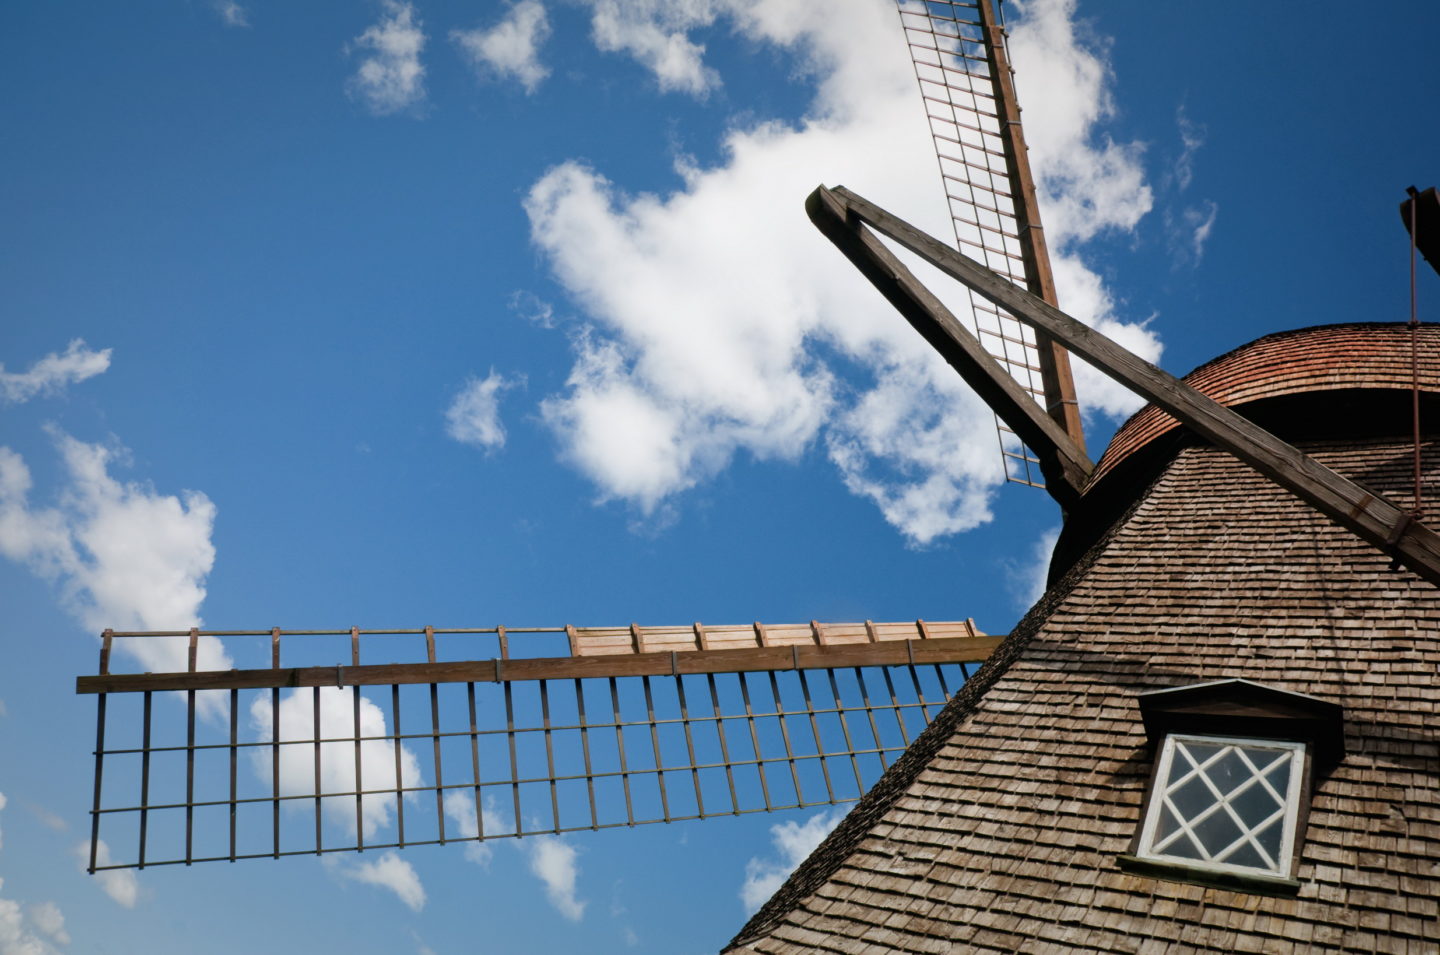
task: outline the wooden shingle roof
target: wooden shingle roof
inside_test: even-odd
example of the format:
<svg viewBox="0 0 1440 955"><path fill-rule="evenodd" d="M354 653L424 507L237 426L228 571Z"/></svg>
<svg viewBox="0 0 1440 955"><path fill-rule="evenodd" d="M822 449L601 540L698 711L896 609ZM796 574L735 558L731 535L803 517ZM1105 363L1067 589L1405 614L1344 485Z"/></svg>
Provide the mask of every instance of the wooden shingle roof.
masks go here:
<svg viewBox="0 0 1440 955"><path fill-rule="evenodd" d="M1171 952L1436 951L1440 945L1440 614L1436 589L1220 450L1196 444L1181 448L1096 544L1056 583L928 730L730 944L734 952ZM1282 898L1170 881L1124 871L1117 863L1135 835L1153 757L1137 702L1145 691L1236 677L1316 697L1344 707L1345 757L1316 784L1300 853L1297 896ZM1411 446L1404 439L1351 437L1300 445L1323 463L1399 500L1408 501ZM1434 502L1440 451L1432 439L1425 446L1426 498Z"/></svg>

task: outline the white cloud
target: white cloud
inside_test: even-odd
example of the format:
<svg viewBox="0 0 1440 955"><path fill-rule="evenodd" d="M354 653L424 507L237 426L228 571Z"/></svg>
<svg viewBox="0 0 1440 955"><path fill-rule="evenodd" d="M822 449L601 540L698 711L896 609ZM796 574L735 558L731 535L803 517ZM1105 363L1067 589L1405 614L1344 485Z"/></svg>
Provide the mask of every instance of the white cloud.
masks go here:
<svg viewBox="0 0 1440 955"><path fill-rule="evenodd" d="M242 5L234 0L215 0L213 6L223 23L230 27L249 27L248 12Z"/></svg>
<svg viewBox="0 0 1440 955"><path fill-rule="evenodd" d="M134 869L113 869L102 871L96 871L92 877L113 900L125 908L133 908L138 901L140 890ZM103 839L95 842L95 862L98 867L109 865L113 862L107 843ZM73 851L83 871L88 868L90 857L90 843L88 840L77 845Z"/></svg>
<svg viewBox="0 0 1440 955"><path fill-rule="evenodd" d="M68 478L53 507L36 507L28 501L33 479L21 455L0 445L0 554L28 567L35 574L59 585L65 608L89 630L182 630L201 626L199 610L206 593L205 583L216 554L211 538L217 508L202 492L184 491L179 496L160 494L147 484L118 481L109 474L110 465L126 452L82 442L51 428ZM167 638L128 638L117 641L117 648L135 657L147 671L178 672L187 668L187 641ZM220 671L233 666L219 639L203 636L198 643L197 668ZM211 715L222 712L223 695L200 694L199 706Z"/></svg>
<svg viewBox="0 0 1440 955"><path fill-rule="evenodd" d="M1038 189L1060 305L1066 311L1151 362L1158 362L1161 350L1160 338L1142 324L1126 323L1117 318L1114 301L1099 275L1083 262L1080 245L1103 233L1131 232L1153 205L1153 192L1145 180L1142 143L1117 143L1096 129L1114 114L1111 70L1106 60L1104 39L1080 36L1074 16L1076 0L1016 0L1021 16L1013 25L1009 47L1016 70L1017 94L1024 108L1025 129ZM1080 405L1087 412L1121 418L1139 409L1144 400L1086 364L1076 360L1073 368Z"/></svg>
<svg viewBox="0 0 1440 955"><path fill-rule="evenodd" d="M798 865L817 847L845 815L843 808L818 813L802 823L789 820L771 827L772 844L777 856L767 859L753 857L747 862L745 878L739 894L747 911L755 911L774 894Z"/></svg>
<svg viewBox="0 0 1440 955"><path fill-rule="evenodd" d="M600 51L626 53L654 74L661 90L703 95L720 83L719 75L703 63L705 47L692 41L687 34L688 30L710 24L715 18L715 4L707 0L588 0L592 7L592 37Z"/></svg>
<svg viewBox="0 0 1440 955"><path fill-rule="evenodd" d="M49 353L24 372L14 373L5 371L0 363L0 393L7 402L18 403L27 401L39 395L56 395L68 385L99 375L109 368L112 349L97 351L87 348L83 339L72 339L63 353Z"/></svg>
<svg viewBox="0 0 1440 955"><path fill-rule="evenodd" d="M522 318L544 328L553 328L557 322L553 306L532 293L520 289L511 294L508 303L510 310Z"/></svg>
<svg viewBox="0 0 1440 955"><path fill-rule="evenodd" d="M488 29L452 30L450 36L472 67L481 75L490 74L519 81L529 93L533 93L550 71L539 59L539 49L551 32L545 6L538 0L520 0L513 4L499 22Z"/></svg>
<svg viewBox="0 0 1440 955"><path fill-rule="evenodd" d="M381 738L388 733L384 710L361 695L359 713L360 737L368 737L359 744L363 790L378 791L362 797L360 824L367 839L390 822L396 784L394 744ZM321 744L321 789L329 794L355 792L355 717L353 688L320 687L320 737L334 741ZM279 711L279 742L316 740L313 690L299 689L282 695ZM315 795L314 748L308 745L280 746L280 791L283 796ZM356 834L356 801L354 796L333 796L322 799L326 817L352 835ZM250 724L259 742L275 741L274 722L269 694L256 695L250 708ZM400 776L406 788L423 785L418 759L407 746L402 745ZM272 754L268 749L255 748L250 751L255 774L268 786L272 785ZM297 800L286 803L298 811L306 810Z"/></svg>
<svg viewBox="0 0 1440 955"><path fill-rule="evenodd" d="M685 39L690 75L704 75L703 47L686 32L722 20L748 40L781 48L817 80L815 98L799 123L760 122L734 128L725 137L722 162L712 167L677 163L685 187L667 195L627 195L595 170L573 161L552 168L532 186L526 201L533 240L586 317L574 338L576 358L564 391L542 401L542 418L559 438L563 457L598 485L601 499L625 500L645 515L664 514L669 499L726 468L737 455L791 462L821 443L851 491L874 500L891 523L918 545L989 520L989 496L1003 479L990 412L807 222L801 200L818 182L845 184L937 236L950 232L926 120L894 9L862 0L831 3L822 18L794 0L715 0L711 3L628 5L594 3L597 18L620 17ZM1015 26L1016 58L1037 59L1079 115L1048 113L1054 132L1032 131L1033 155L1047 194L1065 190L1055 215L1045 208L1063 304L1074 315L1120 335L1153 360L1159 340L1143 327L1118 321L1108 289L1073 251L1084 238L1131 229L1150 204L1136 146L1111 143L1094 132L1110 112L1107 68L1075 36L1067 3L1031 0L1029 20ZM1080 368L1082 400L1092 412L1123 413L1138 403L1130 393ZM957 285L932 285L961 314ZM1048 114L1026 102L1027 131ZM860 371L858 383L841 381L836 362ZM1052 91L1034 85L1036 100Z"/></svg>
<svg viewBox="0 0 1440 955"><path fill-rule="evenodd" d="M501 392L515 384L492 370L484 380L470 378L446 410L446 432L454 440L489 451L494 451L504 447L506 432L499 415L499 397Z"/></svg>
<svg viewBox="0 0 1440 955"><path fill-rule="evenodd" d="M58 946L68 945L70 940L64 929L63 917L54 903L42 903L37 906L29 906L29 919L20 903L0 897L0 955L57 955L61 950ZM0 890L4 881L0 880Z"/></svg>
<svg viewBox="0 0 1440 955"><path fill-rule="evenodd" d="M461 839L475 840L480 831L476 816L476 803L473 791L453 790L447 792L443 800L444 812ZM481 804L480 810L486 838L507 834L513 831L513 826L494 811L491 802L487 801ZM465 844L466 859L487 869L493 856L493 847L487 841L472 841Z"/></svg>
<svg viewBox="0 0 1440 955"><path fill-rule="evenodd" d="M387 115L416 106L425 99L424 77L426 72L420 58L426 41L422 23L417 19L412 4L395 0L383 0L384 15L353 41L353 48L371 51L350 81L351 94L361 99L375 115Z"/></svg>
<svg viewBox="0 0 1440 955"><path fill-rule="evenodd" d="M1010 585L1019 609L1024 610L1034 605L1046 591L1050 563L1059 534L1059 527L1044 531L1032 546L1029 564L1007 567Z"/></svg>
<svg viewBox="0 0 1440 955"><path fill-rule="evenodd" d="M384 852L377 860L358 864L336 865L334 870L346 879L383 888L395 893L408 908L417 913L423 909L426 902L426 894L420 879L414 868L393 850Z"/></svg>
<svg viewBox="0 0 1440 955"><path fill-rule="evenodd" d="M527 839L524 847L530 856L530 869L545 885L547 898L555 909L565 918L572 921L581 921L587 903L577 898L576 892L579 869L577 863L578 854L576 849L558 836L541 835Z"/></svg>

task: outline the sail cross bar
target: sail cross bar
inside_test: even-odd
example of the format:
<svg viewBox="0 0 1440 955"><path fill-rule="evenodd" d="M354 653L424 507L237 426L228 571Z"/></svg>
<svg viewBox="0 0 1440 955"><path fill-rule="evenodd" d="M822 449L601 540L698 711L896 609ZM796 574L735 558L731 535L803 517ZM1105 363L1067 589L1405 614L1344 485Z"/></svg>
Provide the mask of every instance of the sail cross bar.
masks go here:
<svg viewBox="0 0 1440 955"><path fill-rule="evenodd" d="M334 686L372 686L462 682L506 682L527 680L597 678L952 663L983 661L1003 638L984 634L970 620L944 621L778 624L662 626L611 628L460 629L312 631L226 631L104 632L100 674L77 677L77 694ZM206 636L268 637L275 641L271 667L158 673L109 673L109 664L115 639L189 638L192 646ZM280 667L280 637L351 636L350 661L346 664ZM360 663L360 636L425 636L426 658L423 662ZM434 637L495 634L501 655L487 659L437 660ZM518 634L565 634L570 648L569 656L511 656L511 637Z"/></svg>
<svg viewBox="0 0 1440 955"><path fill-rule="evenodd" d="M968 380L990 380L989 392L996 392L994 367L974 359L945 307L904 268L867 226L881 233L1019 319L1043 331L1081 358L1165 411L1199 435L1222 448L1431 583L1440 586L1440 535L1402 508L1327 467L1247 419L1139 357L1079 321L849 190L820 186L807 198L806 209L812 220L932 344L940 340L942 353ZM1024 428L1040 438L1039 446L1027 439L1047 467L1074 482L1074 447L1020 412L1020 407L980 392L1002 417L1014 414L1017 433ZM1067 494L1083 494L1084 484L1068 483Z"/></svg>

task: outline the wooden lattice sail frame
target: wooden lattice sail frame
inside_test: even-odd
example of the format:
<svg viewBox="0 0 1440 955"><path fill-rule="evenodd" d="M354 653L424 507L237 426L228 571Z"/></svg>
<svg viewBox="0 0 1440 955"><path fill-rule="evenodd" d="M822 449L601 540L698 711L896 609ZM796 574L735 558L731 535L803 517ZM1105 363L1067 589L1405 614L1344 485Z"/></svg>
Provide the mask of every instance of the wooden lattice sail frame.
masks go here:
<svg viewBox="0 0 1440 955"><path fill-rule="evenodd" d="M930 129L957 247L995 273L1054 307L1058 300L1022 123L999 0L896 0ZM963 316L985 352L1017 383L1021 395L1043 408L1076 447L1085 448L1083 427L1067 350L1045 331L1018 319L1009 310L967 289L969 315ZM996 418L1007 481L1044 487L1039 460L1002 415Z"/></svg>
<svg viewBox="0 0 1440 955"><path fill-rule="evenodd" d="M76 691L98 697L90 871L483 840L839 804L858 799L1002 639L979 632L972 622L917 622L666 627L287 631L105 632L98 674L78 678ZM171 673L112 673L113 647L134 640L189 640L189 670ZM239 659L269 658L269 667L199 671L197 649L204 638L224 638ZM183 704L183 720L155 711ZM102 839L111 852L108 861L96 855ZM544 656L556 644L568 653Z"/></svg>

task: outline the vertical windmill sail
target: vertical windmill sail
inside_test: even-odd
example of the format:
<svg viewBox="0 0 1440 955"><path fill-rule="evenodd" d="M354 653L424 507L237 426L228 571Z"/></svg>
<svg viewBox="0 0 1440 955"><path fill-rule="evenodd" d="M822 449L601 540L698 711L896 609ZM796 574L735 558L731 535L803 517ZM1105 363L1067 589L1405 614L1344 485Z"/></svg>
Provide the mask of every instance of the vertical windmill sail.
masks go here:
<svg viewBox="0 0 1440 955"><path fill-rule="evenodd" d="M1003 26L992 0L898 0L900 15L931 130L958 249L1051 305L1058 305L1018 108ZM985 349L1060 426L1079 449L1085 446L1068 353L1048 336L1016 320L1010 313L968 290L972 326ZM997 415L996 422L1007 480L1043 488L1038 459Z"/></svg>

